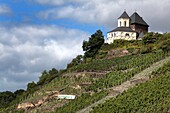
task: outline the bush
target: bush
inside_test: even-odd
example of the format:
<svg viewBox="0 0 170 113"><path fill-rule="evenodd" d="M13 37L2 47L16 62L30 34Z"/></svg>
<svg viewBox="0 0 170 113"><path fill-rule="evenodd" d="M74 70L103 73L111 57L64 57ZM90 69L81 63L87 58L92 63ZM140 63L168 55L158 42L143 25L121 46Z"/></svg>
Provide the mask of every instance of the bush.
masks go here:
<svg viewBox="0 0 170 113"><path fill-rule="evenodd" d="M113 43L112 44L104 43L101 48L101 50L106 51L113 49L115 47Z"/></svg>
<svg viewBox="0 0 170 113"><path fill-rule="evenodd" d="M159 48L163 50L165 52L166 52L170 51L170 40L166 40L162 42L159 46Z"/></svg>
<svg viewBox="0 0 170 113"><path fill-rule="evenodd" d="M142 54L143 54L147 53L152 52L153 48L152 50L153 46L149 45L147 46L145 46L141 47L140 52Z"/></svg>
<svg viewBox="0 0 170 113"><path fill-rule="evenodd" d="M113 42L114 48L119 47L127 46L130 42L126 40L122 40L121 39L117 40L114 40L114 44Z"/></svg>
<svg viewBox="0 0 170 113"><path fill-rule="evenodd" d="M106 51L99 51L97 55L96 54L96 59L102 59L106 56L108 52Z"/></svg>
<svg viewBox="0 0 170 113"><path fill-rule="evenodd" d="M156 42L159 38L159 34L157 33L150 32L150 33L145 34L143 38L143 44L146 44L144 45L148 44L152 44Z"/></svg>

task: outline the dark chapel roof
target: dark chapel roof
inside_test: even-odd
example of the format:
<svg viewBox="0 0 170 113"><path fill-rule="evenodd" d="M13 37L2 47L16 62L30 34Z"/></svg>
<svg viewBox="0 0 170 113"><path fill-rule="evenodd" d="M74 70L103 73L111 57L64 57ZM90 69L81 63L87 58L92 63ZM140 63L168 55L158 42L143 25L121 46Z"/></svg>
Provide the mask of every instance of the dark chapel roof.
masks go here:
<svg viewBox="0 0 170 113"><path fill-rule="evenodd" d="M131 20L131 24L139 24L144 25L149 27L149 25L144 21L142 17L141 18L137 12L135 12L135 14L134 12L130 18Z"/></svg>
<svg viewBox="0 0 170 113"><path fill-rule="evenodd" d="M125 10L123 13L118 19L122 18L126 18L130 19L130 18L126 12Z"/></svg>
<svg viewBox="0 0 170 113"><path fill-rule="evenodd" d="M144 21L142 17L141 18L137 12L133 13L131 17L129 17L127 13L125 12L127 11L122 12L124 13L117 19L124 18L130 19L130 24L138 24L143 25L149 27L149 25ZM107 33L118 31L134 32L137 32L133 30L129 27L117 27L117 28Z"/></svg>

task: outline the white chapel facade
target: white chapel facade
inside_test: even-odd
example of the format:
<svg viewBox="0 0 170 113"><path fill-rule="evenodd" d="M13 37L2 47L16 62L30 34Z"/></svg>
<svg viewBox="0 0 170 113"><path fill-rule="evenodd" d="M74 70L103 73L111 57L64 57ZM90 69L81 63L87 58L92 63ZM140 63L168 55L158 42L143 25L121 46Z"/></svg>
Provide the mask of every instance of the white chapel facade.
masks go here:
<svg viewBox="0 0 170 113"><path fill-rule="evenodd" d="M115 29L107 33L107 43L111 44L112 42L113 44L114 40L118 39L129 40L136 40L141 38L144 34L148 32L148 29L149 25L135 12L130 18L126 12L125 10L122 15L118 18L118 27Z"/></svg>

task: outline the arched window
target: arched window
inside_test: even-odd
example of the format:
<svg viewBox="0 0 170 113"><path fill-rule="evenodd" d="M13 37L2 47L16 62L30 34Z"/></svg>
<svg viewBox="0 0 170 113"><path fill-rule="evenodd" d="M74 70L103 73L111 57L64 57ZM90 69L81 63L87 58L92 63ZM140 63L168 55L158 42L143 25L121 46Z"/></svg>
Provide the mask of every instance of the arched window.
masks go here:
<svg viewBox="0 0 170 113"><path fill-rule="evenodd" d="M116 33L114 33L114 37L116 37Z"/></svg>
<svg viewBox="0 0 170 113"><path fill-rule="evenodd" d="M129 36L129 33L126 33L125 36Z"/></svg>
<svg viewBox="0 0 170 113"><path fill-rule="evenodd" d="M126 21L124 21L124 25L126 28Z"/></svg>

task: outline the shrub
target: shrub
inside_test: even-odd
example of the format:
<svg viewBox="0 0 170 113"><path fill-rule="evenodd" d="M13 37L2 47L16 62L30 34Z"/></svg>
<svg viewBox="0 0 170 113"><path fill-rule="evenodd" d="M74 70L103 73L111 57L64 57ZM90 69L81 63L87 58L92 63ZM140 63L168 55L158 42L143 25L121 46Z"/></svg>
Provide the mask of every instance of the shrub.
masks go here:
<svg viewBox="0 0 170 113"><path fill-rule="evenodd" d="M162 42L159 46L159 48L163 50L165 52L166 52L170 51L170 39L168 40L166 40Z"/></svg>

